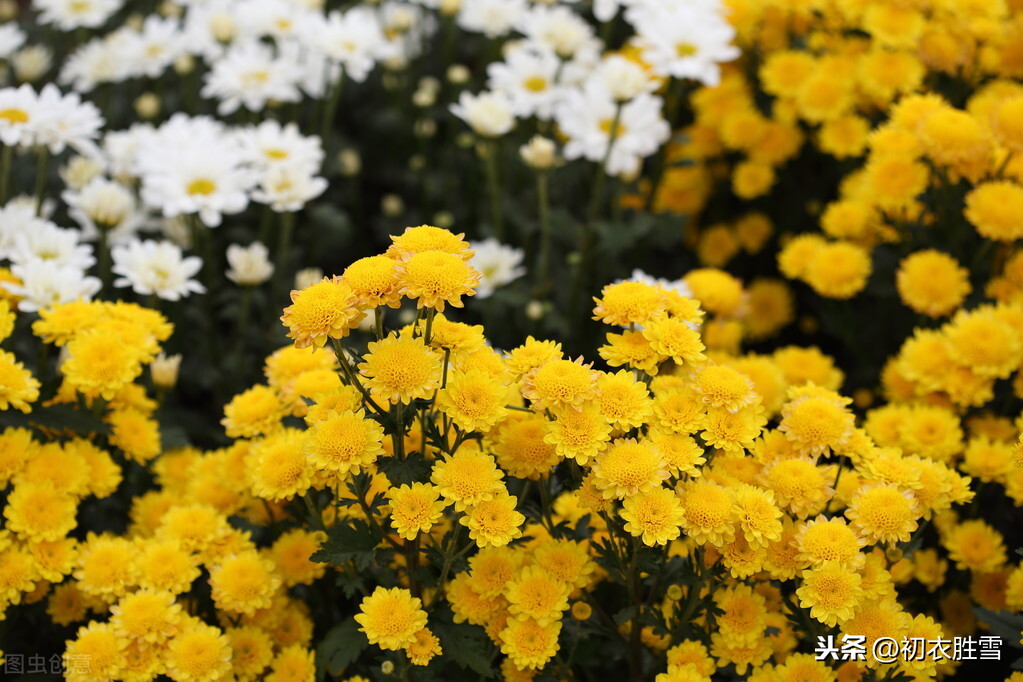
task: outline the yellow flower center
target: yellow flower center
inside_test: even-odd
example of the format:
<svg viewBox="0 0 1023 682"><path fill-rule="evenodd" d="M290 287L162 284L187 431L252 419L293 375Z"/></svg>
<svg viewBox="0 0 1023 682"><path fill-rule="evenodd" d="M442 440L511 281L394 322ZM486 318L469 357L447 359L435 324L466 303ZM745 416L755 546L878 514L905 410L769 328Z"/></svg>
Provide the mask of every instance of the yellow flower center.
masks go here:
<svg viewBox="0 0 1023 682"><path fill-rule="evenodd" d="M208 179L202 178L193 181L189 183L186 189L187 193L191 195L210 195L216 190L216 184Z"/></svg>
<svg viewBox="0 0 1023 682"><path fill-rule="evenodd" d="M690 43L683 43L685 42L677 44L676 49L677 55L681 58L691 57L696 54L697 50L696 46Z"/></svg>
<svg viewBox="0 0 1023 682"><path fill-rule="evenodd" d="M530 92L542 92L548 89L548 80L540 76L533 76L526 79L523 83L523 87Z"/></svg>
<svg viewBox="0 0 1023 682"><path fill-rule="evenodd" d="M20 109L13 108L0 111L0 119L3 119L11 123L26 123L29 119L28 113Z"/></svg>

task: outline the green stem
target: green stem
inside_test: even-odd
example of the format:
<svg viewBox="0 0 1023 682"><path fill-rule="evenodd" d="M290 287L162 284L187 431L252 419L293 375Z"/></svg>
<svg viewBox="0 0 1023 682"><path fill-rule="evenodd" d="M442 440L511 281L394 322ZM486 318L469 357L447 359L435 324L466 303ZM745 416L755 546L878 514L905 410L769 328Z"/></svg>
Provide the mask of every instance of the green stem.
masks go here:
<svg viewBox="0 0 1023 682"><path fill-rule="evenodd" d="M550 288L549 277L551 254L550 214L548 176L546 172L540 171L537 176L537 187L540 228L540 255L536 291L541 294Z"/></svg>
<svg viewBox="0 0 1023 682"><path fill-rule="evenodd" d="M603 157L597 169L592 188L591 200L588 215L588 223L592 223L598 216L601 206L601 196L607 175L606 167L613 150L619 130L623 103L619 102L616 106L615 113L608 132L608 143ZM587 232L592 235L592 227L587 224Z"/></svg>
<svg viewBox="0 0 1023 682"><path fill-rule="evenodd" d="M0 204L6 204L9 188L9 179L13 157L14 147L9 145L4 145L2 155L0 155Z"/></svg>
<svg viewBox="0 0 1023 682"><path fill-rule="evenodd" d="M37 217L41 215L43 197L46 181L46 174L49 157L49 150L44 146L37 147L37 168L35 186L35 212Z"/></svg>
<svg viewBox="0 0 1023 682"><path fill-rule="evenodd" d="M502 244L505 238L503 222L501 197L497 161L499 146L496 140L488 142L485 152L485 169L491 208L491 217L495 236Z"/></svg>
<svg viewBox="0 0 1023 682"><path fill-rule="evenodd" d="M337 80L330 89L330 96L325 109L321 130L321 136L323 148L327 149L327 142L335 120L343 88L345 74L343 68Z"/></svg>
<svg viewBox="0 0 1023 682"><path fill-rule="evenodd" d="M102 292L109 292L111 285L111 260L110 247L108 237L108 230L101 228L99 231L99 244L98 248L99 268L99 272Z"/></svg>
<svg viewBox="0 0 1023 682"><path fill-rule="evenodd" d="M384 335L384 320L385 310L383 306L378 306L374 309L375 335L377 340L381 340Z"/></svg>
<svg viewBox="0 0 1023 682"><path fill-rule="evenodd" d="M278 237L276 272L275 300L283 300L287 285L289 252L295 224L295 212L283 212L281 216L280 230Z"/></svg>
<svg viewBox="0 0 1023 682"><path fill-rule="evenodd" d="M378 414L382 416L386 413L373 399L369 392L364 386L359 378L357 371L352 366L338 339L331 339L336 356L340 363L344 374L348 379L351 385L355 386L361 393L365 402Z"/></svg>

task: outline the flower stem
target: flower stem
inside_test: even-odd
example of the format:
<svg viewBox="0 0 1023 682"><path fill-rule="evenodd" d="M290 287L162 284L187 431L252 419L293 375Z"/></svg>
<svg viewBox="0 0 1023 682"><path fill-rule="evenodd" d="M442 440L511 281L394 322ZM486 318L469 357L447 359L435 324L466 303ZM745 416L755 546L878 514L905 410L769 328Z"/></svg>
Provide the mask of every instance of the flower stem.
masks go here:
<svg viewBox="0 0 1023 682"><path fill-rule="evenodd" d="M541 294L549 289L549 276L551 253L550 215L548 177L547 172L539 172L537 176L537 187L540 230L540 253L536 291Z"/></svg>
<svg viewBox="0 0 1023 682"><path fill-rule="evenodd" d="M6 204L9 188L9 179L13 157L14 147L10 145L4 145L2 155L0 155L0 204Z"/></svg>
<svg viewBox="0 0 1023 682"><path fill-rule="evenodd" d="M343 88L345 74L343 68L337 80L329 88L330 92L330 96L324 111L321 130L321 140L325 151L328 143L327 142L335 120Z"/></svg>
<svg viewBox="0 0 1023 682"><path fill-rule="evenodd" d="M499 146L496 140L489 142L484 152L485 169L491 208L491 217L495 237L503 243L505 237L504 230L497 160Z"/></svg>
<svg viewBox="0 0 1023 682"><path fill-rule="evenodd" d="M47 167L49 158L49 150L44 146L37 147L37 169L35 185L35 212L37 217L41 215L43 196L45 188Z"/></svg>
<svg viewBox="0 0 1023 682"><path fill-rule="evenodd" d="M278 238L276 273L275 300L283 299L287 283L287 262L289 258L289 253L295 222L295 212L283 212L281 216L280 228Z"/></svg>

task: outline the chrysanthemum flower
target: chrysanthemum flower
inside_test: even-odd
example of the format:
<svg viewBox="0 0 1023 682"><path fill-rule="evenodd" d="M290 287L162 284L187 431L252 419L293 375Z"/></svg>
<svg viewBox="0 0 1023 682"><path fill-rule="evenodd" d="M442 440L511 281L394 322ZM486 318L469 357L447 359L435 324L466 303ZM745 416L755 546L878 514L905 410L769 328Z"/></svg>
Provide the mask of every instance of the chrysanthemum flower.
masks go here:
<svg viewBox="0 0 1023 682"><path fill-rule="evenodd" d="M427 628L423 628L416 633L414 642L408 645L405 650L410 660L414 665L423 666L428 665L433 658L443 653L443 649L438 638Z"/></svg>
<svg viewBox="0 0 1023 682"><path fill-rule="evenodd" d="M134 381L141 373L143 356L138 347L97 329L78 334L67 345L68 358L61 367L66 380L77 391L90 398L101 397L110 401L126 385Z"/></svg>
<svg viewBox="0 0 1023 682"><path fill-rule="evenodd" d="M700 430L706 414L706 407L699 394L686 385L685 387L657 391L654 400L654 424L667 431L683 434L693 434Z"/></svg>
<svg viewBox="0 0 1023 682"><path fill-rule="evenodd" d="M549 421L542 415L518 412L505 419L491 435L490 444L500 466L512 476L520 478L535 478L546 474L556 467L561 459L556 447L546 440ZM572 412L571 408L565 412Z"/></svg>
<svg viewBox="0 0 1023 682"><path fill-rule="evenodd" d="M972 372L985 377L1006 378L1018 367L1023 357L1023 342L1018 331L997 314L997 310L989 305L969 311L960 311L943 330L948 341L949 356L957 363L970 368Z"/></svg>
<svg viewBox="0 0 1023 682"><path fill-rule="evenodd" d="M583 588L590 583L598 566L590 559L588 543L564 539L549 539L541 542L533 547L533 562L567 584L576 588Z"/></svg>
<svg viewBox="0 0 1023 682"><path fill-rule="evenodd" d="M137 583L138 574L133 544L127 539L106 535L95 535L91 533L81 547L78 559L78 567L73 574L83 592L111 601L121 596Z"/></svg>
<svg viewBox="0 0 1023 682"><path fill-rule="evenodd" d="M626 366L644 372L652 376L656 376L661 359L642 332L627 330L620 334L607 333L606 338L607 344L598 348L598 354L612 367Z"/></svg>
<svg viewBox="0 0 1023 682"><path fill-rule="evenodd" d="M293 644L283 648L271 662L271 672L264 678L268 682L295 682L302 680L315 679L316 669L314 658L314 652L306 647L298 644Z"/></svg>
<svg viewBox="0 0 1023 682"><path fill-rule="evenodd" d="M484 432L488 431L509 413L505 405L508 393L508 388L481 370L473 370L466 372L457 371L449 373L446 386L439 391L435 403L437 409L449 416L458 427L467 432L477 431Z"/></svg>
<svg viewBox="0 0 1023 682"><path fill-rule="evenodd" d="M196 619L191 619L178 635L172 638L167 646L165 657L168 677L185 682L215 681L229 675L231 668L231 651L230 640L217 628L201 622Z"/></svg>
<svg viewBox="0 0 1023 682"><path fill-rule="evenodd" d="M322 347L329 338L340 339L348 335L350 331L356 327L364 315L358 306L358 301L355 293L350 286L339 277L329 278L324 279L300 291L291 291L292 305L285 308L281 320L289 329L288 338L294 339L297 348Z"/></svg>
<svg viewBox="0 0 1023 682"><path fill-rule="evenodd" d="M815 568L804 571L802 575L803 583L796 591L800 606L811 609L811 616L830 627L838 625L852 617L855 610L864 598L860 575L853 570L837 562L826 562Z"/></svg>
<svg viewBox="0 0 1023 682"><path fill-rule="evenodd" d="M850 635L864 636L867 657L866 667L877 668L879 661L873 656L874 644L879 638L892 638L899 642L908 630L911 618L893 596L882 599L863 601L852 617L844 622L841 627L841 632Z"/></svg>
<svg viewBox="0 0 1023 682"><path fill-rule="evenodd" d="M360 604L360 613L355 616L355 620L359 623L361 632L365 633L370 643L386 650L401 650L416 642L416 634L426 626L427 618L420 599L412 597L408 590L400 588L387 589L378 586L371 595L364 598Z"/></svg>
<svg viewBox="0 0 1023 682"><path fill-rule="evenodd" d="M467 507L490 499L496 494L505 490L502 473L497 467L493 457L480 451L462 447L454 454L434 463L431 480L448 503L454 503L456 511L464 511Z"/></svg>
<svg viewBox="0 0 1023 682"><path fill-rule="evenodd" d="M379 255L359 259L355 261L343 271L341 278L350 287L356 298L360 308L367 309L385 305L396 309L400 303L400 296L398 292L398 280L395 261L385 256Z"/></svg>
<svg viewBox="0 0 1023 682"><path fill-rule="evenodd" d="M35 541L54 541L63 537L77 526L76 514L78 505L74 496L57 490L50 481L33 482L26 481L17 483L9 496L4 511L7 529Z"/></svg>
<svg viewBox="0 0 1023 682"><path fill-rule="evenodd" d="M275 571L281 578L284 584L289 587L300 584L309 584L323 576L326 570L326 564L309 560L311 555L316 552L325 537L322 531L312 531L296 528L282 534L274 543L270 550L269 555L275 565Z"/></svg>
<svg viewBox="0 0 1023 682"><path fill-rule="evenodd" d="M775 503L773 493L755 486L743 483L734 488L733 494L738 510L738 517L741 530L749 544L754 547L766 547L769 543L780 539L782 528L782 513Z"/></svg>
<svg viewBox="0 0 1023 682"><path fill-rule="evenodd" d="M532 402L534 408L558 410L566 408L577 408L585 402L597 397L597 372L592 369L592 364L584 364L580 358L574 361L566 359L551 360L535 368L525 377L522 395Z"/></svg>
<svg viewBox="0 0 1023 682"><path fill-rule="evenodd" d="M690 639L684 639L666 651L668 668L690 665L694 666L699 673L706 676L711 676L717 667L703 643Z"/></svg>
<svg viewBox="0 0 1023 682"><path fill-rule="evenodd" d="M444 314L438 313L434 317L430 342L431 347L456 353L474 353L483 349L487 344L482 325L471 325L459 322L448 320Z"/></svg>
<svg viewBox="0 0 1023 682"><path fill-rule="evenodd" d="M459 308L463 307L462 297L475 295L475 286L480 284L481 273L458 255L437 250L416 253L397 263L398 290L401 295L415 300L418 308L432 308L442 313L448 304Z"/></svg>
<svg viewBox="0 0 1023 682"><path fill-rule="evenodd" d="M624 500L620 516L626 522L624 528L627 532L642 539L643 543L649 546L664 545L679 537L684 514L677 495L672 491L660 486L649 491L630 496Z"/></svg>
<svg viewBox="0 0 1023 682"><path fill-rule="evenodd" d="M257 496L273 501L287 499L303 493L310 487L314 471L304 449L305 433L297 429L284 428L261 439L253 444L248 460L248 475L252 485L252 490Z"/></svg>
<svg viewBox="0 0 1023 682"><path fill-rule="evenodd" d="M594 482L606 499L616 498L621 499L633 495L650 491L659 486L668 476L667 468L658 451L649 442L632 439L624 439L612 443L597 459L592 469L595 475Z"/></svg>
<svg viewBox="0 0 1023 682"><path fill-rule="evenodd" d="M252 437L266 434L278 428L281 420L286 414L286 408L275 390L265 385L256 385L235 396L224 408L225 416L221 421L229 437L236 438Z"/></svg>
<svg viewBox="0 0 1023 682"><path fill-rule="evenodd" d="M830 486L833 476L829 479L824 468L817 466L811 459L798 457L775 462L763 470L763 485L774 492L776 501L780 506L798 518L804 518L821 510L834 493Z"/></svg>
<svg viewBox="0 0 1023 682"><path fill-rule="evenodd" d="M174 595L169 592L159 592L147 590L140 590L123 597L118 603L111 607L111 623L118 634L130 640L141 640L150 644L161 644L175 634L181 622L181 606L175 603Z"/></svg>
<svg viewBox="0 0 1023 682"><path fill-rule="evenodd" d="M558 639L562 627L560 621L554 621L545 626L531 619L523 620L511 619L500 633L501 651L508 656L518 668L536 670L544 667L559 650Z"/></svg>
<svg viewBox="0 0 1023 682"><path fill-rule="evenodd" d="M593 311L593 319L612 325L624 327L635 324L646 324L647 321L663 312L666 303L664 292L659 286L630 280L605 286L601 293L601 298L594 297L595 307Z"/></svg>
<svg viewBox="0 0 1023 682"><path fill-rule="evenodd" d="M797 531L793 544L801 564L815 567L831 562L854 568L862 564L863 556L860 551L864 543L863 539L841 518L837 517L828 519L820 516L808 522Z"/></svg>
<svg viewBox="0 0 1023 682"><path fill-rule="evenodd" d="M664 431L658 429L649 431L649 441L658 451L668 470L670 475L698 477L702 474L701 467L706 461L704 448L698 444L694 438L688 435Z"/></svg>
<svg viewBox="0 0 1023 682"><path fill-rule="evenodd" d="M158 422L137 409L120 409L111 411L107 416L106 420L112 429L108 439L110 444L120 449L127 459L143 464L150 461L160 454L162 447Z"/></svg>
<svg viewBox="0 0 1023 682"><path fill-rule="evenodd" d="M657 353L660 359L670 359L680 366L696 364L706 359L703 353L705 347L698 332L694 331L685 320L672 317L662 317L649 322L642 332L643 337L647 340L652 350Z"/></svg>
<svg viewBox="0 0 1023 682"><path fill-rule="evenodd" d="M805 455L818 455L841 448L853 434L855 428L854 415L845 407L852 401L835 393L812 385L791 388L789 392L790 401L782 408L782 420L778 428L790 439L795 450Z"/></svg>
<svg viewBox="0 0 1023 682"><path fill-rule="evenodd" d="M611 425L623 431L642 426L647 422L653 410L653 403L646 385L636 380L629 370L621 370L616 373L601 373L596 384L599 394L597 400L602 414Z"/></svg>
<svg viewBox="0 0 1023 682"><path fill-rule="evenodd" d="M523 377L536 368L552 360L560 360L563 356L560 343L549 340L538 340L529 335L524 343L508 352L506 363L508 370L519 377Z"/></svg>
<svg viewBox="0 0 1023 682"><path fill-rule="evenodd" d="M679 495L684 515L681 523L686 534L699 544L710 544L720 546L734 539L738 524L738 508L729 489L715 483L692 481L680 487Z"/></svg>
<svg viewBox="0 0 1023 682"><path fill-rule="evenodd" d="M427 533L440 519L446 504L441 501L437 488L430 484L415 482L410 485L403 485L391 488L388 492L391 524L399 535L406 540L414 540L419 533Z"/></svg>
<svg viewBox="0 0 1023 682"><path fill-rule="evenodd" d="M153 539L141 544L141 550L136 553L139 585L143 588L159 591L164 590L177 594L188 591L196 578L200 576L199 558L192 552L185 549L176 539Z"/></svg>
<svg viewBox="0 0 1023 682"><path fill-rule="evenodd" d="M469 528L469 535L481 549L488 546L499 547L506 545L512 540L522 536L522 527L526 517L516 510L517 498L503 491L474 505L467 510L466 515L460 518L459 522Z"/></svg>
<svg viewBox="0 0 1023 682"><path fill-rule="evenodd" d="M409 227L400 235L394 235L390 237L393 243L388 249L385 255L395 260L404 260L414 254L429 251L441 251L457 255L467 262L475 255L468 242L463 239L464 234L455 234L448 230L427 225L422 225L417 227Z"/></svg>
<svg viewBox="0 0 1023 682"><path fill-rule="evenodd" d="M554 421L547 422L544 442L554 446L559 457L574 459L579 465L585 465L605 449L611 436L612 429L596 404L587 402L580 410L566 409L559 412Z"/></svg>
<svg viewBox="0 0 1023 682"><path fill-rule="evenodd" d="M476 554L469 558L469 583L473 590L483 599L491 599L499 596L503 593L506 586L517 574L523 558L520 552L508 547L488 547L479 550Z"/></svg>
<svg viewBox="0 0 1023 682"><path fill-rule="evenodd" d="M9 604L19 604L22 600L23 595L32 591L40 575L32 555L26 548L17 545L9 544L8 538L0 538L0 542L7 546L0 553L0 599Z"/></svg>
<svg viewBox="0 0 1023 682"><path fill-rule="evenodd" d="M896 284L901 300L914 311L933 317L938 317L949 314L959 307L971 290L968 271L949 255L932 249L926 249L915 252L902 260L896 275Z"/></svg>
<svg viewBox="0 0 1023 682"><path fill-rule="evenodd" d="M382 340L369 343L364 360L358 367L366 386L376 398L394 403L408 403L418 398L427 398L441 385L442 365L440 356L437 351L426 346L422 338L414 337L409 332L398 335L393 334Z"/></svg>
<svg viewBox="0 0 1023 682"><path fill-rule="evenodd" d="M29 543L28 548L36 564L36 568L43 579L52 582L60 582L63 577L72 573L77 562L78 546L77 540L72 537L65 537L57 540Z"/></svg>
<svg viewBox="0 0 1023 682"><path fill-rule="evenodd" d="M125 650L128 644L127 639L117 634L111 624L93 622L77 631L76 638L68 642L64 655L64 667L66 671L66 678L75 682L83 682L96 679L118 679L126 666Z"/></svg>
<svg viewBox="0 0 1023 682"><path fill-rule="evenodd" d="M266 632L256 626L247 625L229 629L225 633L229 639L232 651L231 660L231 666L236 675L256 678L266 669L273 657L273 643Z"/></svg>
<svg viewBox="0 0 1023 682"><path fill-rule="evenodd" d="M767 612L765 597L753 591L752 586L741 584L734 587L721 588L714 593L713 598L716 605L721 612L717 619L719 631L723 636L737 643L751 644L763 637L764 622Z"/></svg>
<svg viewBox="0 0 1023 682"><path fill-rule="evenodd" d="M757 398L752 381L745 375L730 366L708 363L694 372L692 385L694 390L701 395L703 401L712 407L722 408L734 413L744 406L752 404Z"/></svg>
<svg viewBox="0 0 1023 682"><path fill-rule="evenodd" d="M917 519L921 517L913 494L890 484L868 485L858 490L849 504L846 514L854 528L869 541L893 545L898 542L907 542L918 526Z"/></svg>
<svg viewBox="0 0 1023 682"><path fill-rule="evenodd" d="M335 413L316 423L305 435L305 451L312 465L318 470L334 472L343 478L367 468L384 452L382 441L384 436L383 429L377 421L368 418L360 411Z"/></svg>
<svg viewBox="0 0 1023 682"><path fill-rule="evenodd" d="M509 604L508 609L510 614L521 620L532 619L542 626L547 626L553 622L560 620L563 612L568 609L568 596L571 590L569 585L538 566L525 566L506 587L504 594Z"/></svg>
<svg viewBox="0 0 1023 682"><path fill-rule="evenodd" d="M758 398L754 403L735 412L720 408L709 408L701 423L701 436L706 444L735 454L751 447L754 441L760 434L767 420L763 407Z"/></svg>
<svg viewBox="0 0 1023 682"><path fill-rule="evenodd" d="M484 597L475 589L469 572L461 572L452 579L448 584L445 591L445 597L454 614L454 621L458 623L467 622L474 625L485 625L501 611L505 611L506 602L500 594L488 597Z"/></svg>
<svg viewBox="0 0 1023 682"><path fill-rule="evenodd" d="M212 597L217 608L232 613L251 614L257 610L269 607L273 594L281 584L281 579L275 572L273 563L253 550L228 557L219 564L210 569L210 582Z"/></svg>
<svg viewBox="0 0 1023 682"><path fill-rule="evenodd" d="M996 571L1006 563L1006 551L1002 535L983 520L971 519L962 522L951 529L945 535L942 542L949 552L949 558L955 562L958 568L979 573L986 573Z"/></svg>

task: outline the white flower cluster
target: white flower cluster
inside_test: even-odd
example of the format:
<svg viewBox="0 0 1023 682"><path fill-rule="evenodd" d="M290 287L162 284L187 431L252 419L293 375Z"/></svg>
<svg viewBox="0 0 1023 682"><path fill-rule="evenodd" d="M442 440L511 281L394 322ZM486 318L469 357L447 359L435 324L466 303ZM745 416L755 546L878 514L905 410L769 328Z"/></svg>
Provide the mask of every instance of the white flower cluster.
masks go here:
<svg viewBox="0 0 1023 682"><path fill-rule="evenodd" d="M92 103L83 101L77 93L64 94L54 84L47 84L37 93L28 83L16 88L0 88L0 142L9 147L45 147L53 154L59 154L69 146L81 153L94 155L98 153L94 143L105 122L99 111Z"/></svg>
<svg viewBox="0 0 1023 682"><path fill-rule="evenodd" d="M736 58L740 52L732 43L734 31L724 18L722 5L716 0L596 0L594 14L602 21L612 20L623 5L625 19L636 32L631 41L649 68L620 54L604 53L604 46L588 23L576 10L566 5L530 5L524 0L475 0L463 3L457 18L460 27L496 38L516 34L519 38L506 44L503 61L488 65L488 90L478 94L464 93L450 110L483 137L498 137L512 130L517 119L554 120L567 140L562 153L567 160L582 158L603 164L610 175L633 177L639 172L642 160L656 152L670 137L670 127L663 114L663 98L651 94L669 78L690 79L713 85L720 80L720 64Z"/></svg>

